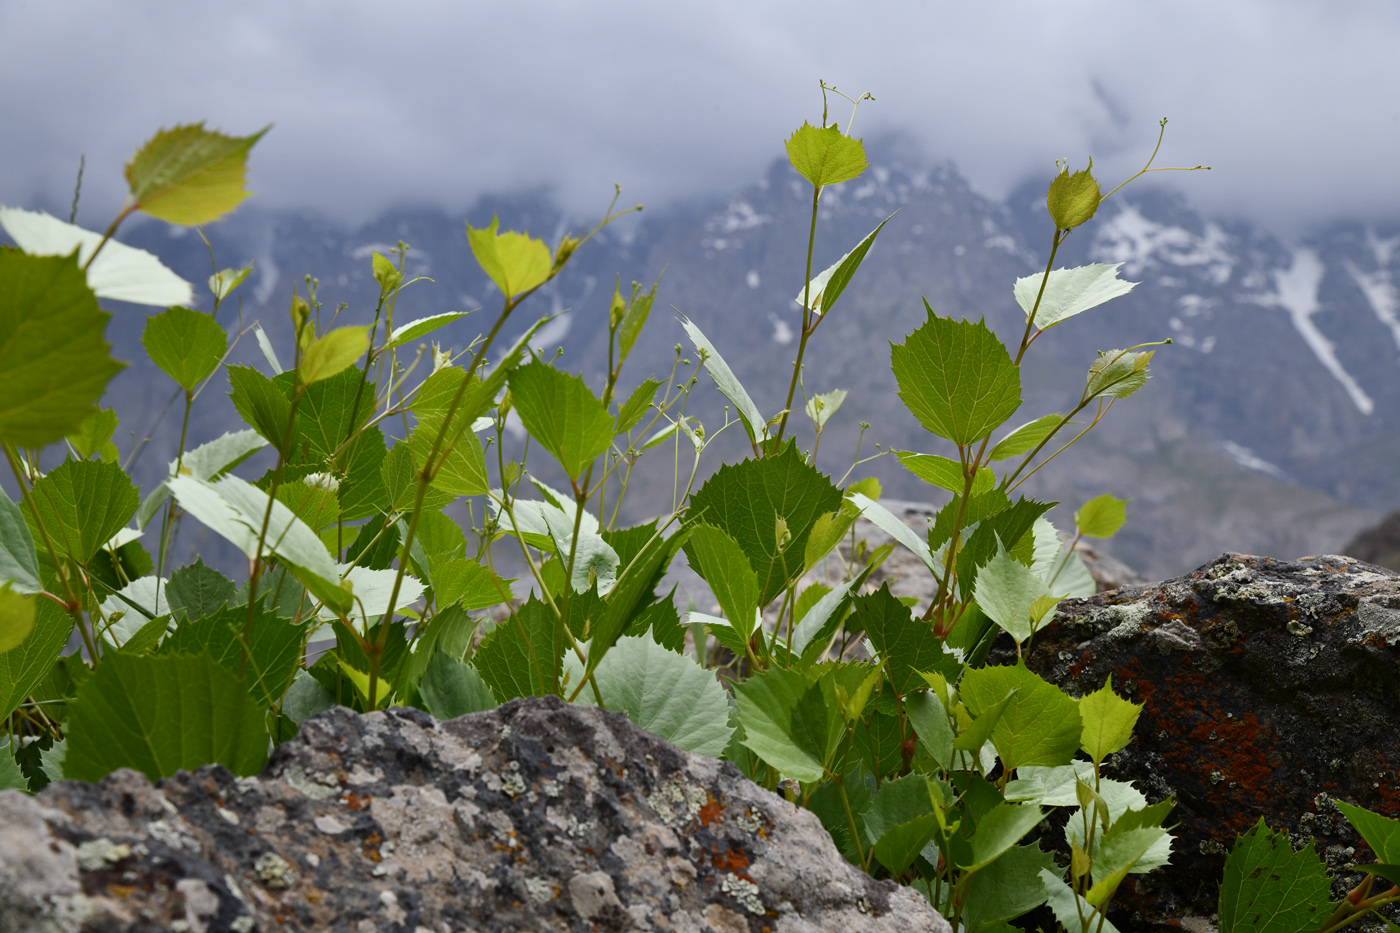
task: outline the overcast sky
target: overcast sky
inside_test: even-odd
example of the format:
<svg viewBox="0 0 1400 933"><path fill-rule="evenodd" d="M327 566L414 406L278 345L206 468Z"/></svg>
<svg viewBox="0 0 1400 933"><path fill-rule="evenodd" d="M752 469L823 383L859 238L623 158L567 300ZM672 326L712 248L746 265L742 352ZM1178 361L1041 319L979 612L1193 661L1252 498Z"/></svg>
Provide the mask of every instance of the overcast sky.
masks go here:
<svg viewBox="0 0 1400 933"><path fill-rule="evenodd" d="M1092 154L1101 181L1116 182L1150 152L1160 116L1171 118L1159 164L1214 164L1214 172L1175 178L1194 204L1214 214L1248 216L1290 233L1338 217L1400 220L1400 4L1392 0L1128 0L830 2L826 0L491 2L440 0L203 3L186 0L0 0L0 203L67 205L80 153L88 157L81 222L100 227L124 194L121 166L158 127L198 120L239 135L277 124L253 152L250 182L264 208L311 207L352 222L403 201L465 209L479 193L549 184L568 208L597 212L620 181L626 201L663 205L673 199L724 193L759 177L797 124L820 117L819 77L847 92L874 92L855 120L856 136L902 130L994 196L1065 156L1078 167Z"/></svg>

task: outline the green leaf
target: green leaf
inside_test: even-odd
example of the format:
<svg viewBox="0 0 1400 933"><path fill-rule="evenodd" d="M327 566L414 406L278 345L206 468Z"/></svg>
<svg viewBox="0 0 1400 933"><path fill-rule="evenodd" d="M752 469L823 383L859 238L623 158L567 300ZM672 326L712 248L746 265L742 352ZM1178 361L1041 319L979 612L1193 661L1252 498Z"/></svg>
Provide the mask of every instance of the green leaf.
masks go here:
<svg viewBox="0 0 1400 933"><path fill-rule="evenodd" d="M1062 881L1058 870L1041 869L1039 875L1045 898L1060 924L1067 930L1084 930L1082 918L1094 915L1095 908ZM1118 929L1099 914L1091 920L1090 926L1097 933L1118 933ZM1301 933L1302 928L1297 928L1292 933ZM1221 933L1228 933L1222 926Z"/></svg>
<svg viewBox="0 0 1400 933"><path fill-rule="evenodd" d="M1129 873L1142 873L1133 871L1138 865L1160 841L1170 835L1164 828L1157 826L1117 830L1113 826L1103 837L1093 856L1092 867L1093 885L1086 895L1086 899L1095 906L1106 904Z"/></svg>
<svg viewBox="0 0 1400 933"><path fill-rule="evenodd" d="M1023 659L1014 666L988 667L967 671L960 686L961 697L974 716L994 706L1014 690L1015 694L993 730L992 738L1003 765L1008 771L1025 766L1059 766L1067 764L1078 750L1082 731L1081 718L1075 701L1026 668Z"/></svg>
<svg viewBox="0 0 1400 933"><path fill-rule="evenodd" d="M1021 425L1011 431L996 444L988 456L989 461L1005 459L1023 454L1033 449L1053 433L1063 417L1058 414L1049 414Z"/></svg>
<svg viewBox="0 0 1400 933"><path fill-rule="evenodd" d="M1034 560L1034 538L1032 534L1036 521L1055 504L1021 498L1013 505L985 518L968 538L957 558L960 591L966 599L972 597L979 568L986 564L996 554L999 547L1005 547L1014 558L1029 566Z"/></svg>
<svg viewBox="0 0 1400 933"><path fill-rule="evenodd" d="M619 354L622 361L627 359L650 314L660 279L660 277L646 294L636 294L629 305L618 328Z"/></svg>
<svg viewBox="0 0 1400 933"><path fill-rule="evenodd" d="M871 804L862 816L865 831L874 842L873 851L876 859L895 877L902 875L934 836L938 823L928 777L912 774L882 783Z"/></svg>
<svg viewBox="0 0 1400 933"><path fill-rule="evenodd" d="M413 320L394 329L381 351L395 348L411 342L455 321L467 316L467 312L447 312Z"/></svg>
<svg viewBox="0 0 1400 933"><path fill-rule="evenodd" d="M803 613L800 602L794 615L799 621L791 637L791 650L807 662L814 662L829 648L832 639L844 620L852 600L863 585L872 568L868 566L855 576L822 595Z"/></svg>
<svg viewBox="0 0 1400 933"><path fill-rule="evenodd" d="M597 617L591 630L592 647L589 656L589 663L594 666L622 633L638 638L650 631L657 642L669 649L677 650L676 639L683 641L684 632L673 604L665 599L652 603L656 589L674 557L688 540L689 532L684 530L665 538L657 534L655 522L629 528L603 532L602 536L617 556L621 572L608 594L601 615Z"/></svg>
<svg viewBox="0 0 1400 933"><path fill-rule="evenodd" d="M833 711L826 710L820 686L800 673L775 667L734 686L739 715L745 736L742 744L788 777L808 783L820 780L824 774Z"/></svg>
<svg viewBox="0 0 1400 933"><path fill-rule="evenodd" d="M999 488L992 488L984 493L971 497L962 508L962 496L957 494L937 512L928 533L928 547L931 551L940 549L952 539L955 524L961 510L962 538L969 537L966 530L1011 507L1011 503L1005 492Z"/></svg>
<svg viewBox="0 0 1400 933"><path fill-rule="evenodd" d="M369 349L369 326L349 326L335 329L317 339L303 354L299 368L302 384L309 385L330 378L355 365L358 360L366 355Z"/></svg>
<svg viewBox="0 0 1400 933"><path fill-rule="evenodd" d="M528 602L509 617L497 624L496 628L481 641L472 662L500 703L523 696L543 696L555 692L559 678L561 653L559 621L549 607L532 594Z"/></svg>
<svg viewBox="0 0 1400 933"><path fill-rule="evenodd" d="M933 691L922 691L905 696L903 705L906 714L918 737L917 747L922 757L930 757L944 770L950 770L953 763L954 735L942 702Z"/></svg>
<svg viewBox="0 0 1400 933"><path fill-rule="evenodd" d="M527 430L561 465L570 479L577 479L595 459L609 448L614 434L614 420L603 403L597 398L579 376L563 372L543 363L536 362L516 369L508 376L513 404Z"/></svg>
<svg viewBox="0 0 1400 933"><path fill-rule="evenodd" d="M100 454L103 461L114 462L118 456L118 451L111 439L118 425L118 419L114 410L94 407L78 430L66 438L81 459L89 459L95 454Z"/></svg>
<svg viewBox="0 0 1400 933"><path fill-rule="evenodd" d="M887 672L891 686L897 696L902 697L924 686L920 671L941 670L953 676L959 664L951 654L945 653L942 642L934 633L931 623L912 617L910 608L891 593L887 582L875 593L857 596L853 602L853 625L865 631Z"/></svg>
<svg viewBox="0 0 1400 933"><path fill-rule="evenodd" d="M906 338L904 344L892 344L891 359L902 401L926 429L963 447L983 438L1013 414L1021 404L1019 372L1001 342L980 320L977 324L937 317L925 301L929 319Z"/></svg>
<svg viewBox="0 0 1400 933"><path fill-rule="evenodd" d="M285 451L283 445L287 434L291 411L291 400L273 381L249 366L228 366L227 370L231 388L229 395L238 414L249 426L253 428L271 445L288 456L298 448L298 433L294 424Z"/></svg>
<svg viewBox="0 0 1400 933"><path fill-rule="evenodd" d="M823 315L832 308L847 286L860 266L879 232L893 215L883 221L852 250L811 280L808 287L794 299L799 305L803 304L804 296L811 296L807 307Z"/></svg>
<svg viewBox="0 0 1400 933"><path fill-rule="evenodd" d="M1053 270L1040 301L1039 310L1034 307L1045 276L1043 272L1017 279L1013 290L1015 299L1025 312L1028 320L1034 309L1035 313L1034 325L1038 330L1043 330L1085 311L1130 292L1137 284L1116 278L1122 263L1110 264L1093 264L1081 267Z"/></svg>
<svg viewBox="0 0 1400 933"><path fill-rule="evenodd" d="M966 488L962 465L958 462L945 457L899 450L896 455L902 465L921 480L959 495L963 494ZM971 490L973 496L981 495L991 489L996 481L992 470L984 468L977 471Z"/></svg>
<svg viewBox="0 0 1400 933"><path fill-rule="evenodd" d="M1086 222L1093 217L1102 199L1098 183L1091 175L1092 163L1091 159L1089 167L1071 175L1067 164L1052 182L1047 193L1047 209L1058 230L1070 230Z"/></svg>
<svg viewBox="0 0 1400 933"><path fill-rule="evenodd" d="M1106 494L1087 501L1075 514L1075 520L1078 531L1084 536L1098 538L1110 538L1121 528L1126 519L1125 505L1131 500L1120 500Z"/></svg>
<svg viewBox="0 0 1400 933"><path fill-rule="evenodd" d="M7 585L18 592L31 594L41 592L43 588L40 581L37 555L32 535L20 507L0 490L0 585Z"/></svg>
<svg viewBox="0 0 1400 933"><path fill-rule="evenodd" d="M830 417L836 413L844 402L848 394L847 390L838 389L831 392L814 395L807 402L805 406L805 412L816 427L823 428Z"/></svg>
<svg viewBox="0 0 1400 933"><path fill-rule="evenodd" d="M621 637L596 667L594 674L605 708L623 712L637 725L688 751L713 757L722 755L734 731L730 724L728 695L713 673L702 668L690 657L665 649L649 634L642 637ZM585 687L577 702L595 704L591 689Z"/></svg>
<svg viewBox="0 0 1400 933"><path fill-rule="evenodd" d="M696 325L682 314L680 318L683 329L702 358L702 364L713 380L721 393L733 404L752 445L766 436L766 422L744 387L723 358Z"/></svg>
<svg viewBox="0 0 1400 933"><path fill-rule="evenodd" d="M813 570L836 546L849 532L854 523L860 516L860 509L852 502L844 500L839 511L822 513L815 521L804 549L804 565L807 571Z"/></svg>
<svg viewBox="0 0 1400 933"><path fill-rule="evenodd" d="M1021 916L1046 902L1046 895L1038 880L1039 871L1057 871L1054 856L1034 845L1012 847L974 875L969 884L963 907L963 919L971 933L986 933L997 925Z"/></svg>
<svg viewBox="0 0 1400 933"><path fill-rule="evenodd" d="M203 122L162 131L142 146L124 170L135 206L150 215L174 224L193 226L213 222L233 210L249 193L244 188L247 153L271 126L247 137L229 137L217 132L204 130Z"/></svg>
<svg viewBox="0 0 1400 933"><path fill-rule="evenodd" d="M467 234L471 250L478 263L508 300L531 290L546 282L551 274L552 261L549 250L543 241L515 231L498 233L498 220L495 216L487 228L477 229L467 225Z"/></svg>
<svg viewBox="0 0 1400 933"><path fill-rule="evenodd" d="M439 561L430 558L431 575L435 602L440 610L451 605L458 605L467 610L483 609L502 604L514 598L510 580L502 579L485 566L473 560L457 557Z"/></svg>
<svg viewBox="0 0 1400 933"><path fill-rule="evenodd" d="M402 281L402 275L392 262L378 252L373 252L371 256L372 269L373 275L380 287L382 296L398 287Z"/></svg>
<svg viewBox="0 0 1400 933"><path fill-rule="evenodd" d="M1147 368L1155 351L1143 351L1113 350L1105 352L1101 351L1089 370L1084 399L1092 399L1097 397L1124 398L1131 396L1144 385L1149 378Z"/></svg>
<svg viewBox="0 0 1400 933"><path fill-rule="evenodd" d="M29 783L14 756L10 745L0 747L0 790L18 790L29 794Z"/></svg>
<svg viewBox="0 0 1400 933"><path fill-rule="evenodd" d="M1337 806L1373 851L1379 864L1363 866L1357 870L1374 872L1395 884L1400 884L1400 822L1337 800Z"/></svg>
<svg viewBox="0 0 1400 933"><path fill-rule="evenodd" d="M281 503L274 500L269 510L267 494L234 476L226 476L212 483L189 476L178 476L167 481L172 492L182 508L252 558L258 554L260 530L267 515L267 526L262 552L275 554L316 597L339 612L348 612L353 604L352 594L342 586L336 564L317 534Z"/></svg>
<svg viewBox="0 0 1400 933"><path fill-rule="evenodd" d="M214 372L228 348L226 334L210 315L177 305L148 318L142 337L142 343L152 361L186 391L191 391Z"/></svg>
<svg viewBox="0 0 1400 933"><path fill-rule="evenodd" d="M216 301L222 302L226 298L246 280L253 268L251 260L248 265L240 269L224 269L210 276L208 282L208 286Z"/></svg>
<svg viewBox="0 0 1400 933"><path fill-rule="evenodd" d="M440 720L452 719L465 714L492 710L498 705L490 689L477 671L470 666L446 653L437 651L429 662L418 688L426 710Z"/></svg>
<svg viewBox="0 0 1400 933"><path fill-rule="evenodd" d="M33 631L36 619L36 601L34 597L24 595L11 588L8 584L0 585L0 656L21 645Z"/></svg>
<svg viewBox="0 0 1400 933"><path fill-rule="evenodd" d="M86 564L134 515L139 504L139 494L118 464L70 458L39 480L30 494L42 521L60 555L69 557L81 564ZM30 527L31 535L38 535L38 527ZM33 524L33 516L26 514L26 518Z"/></svg>
<svg viewBox="0 0 1400 933"><path fill-rule="evenodd" d="M615 434L624 434L634 429L651 408L656 392L663 385L660 381L649 378L636 388L619 409L614 428Z"/></svg>
<svg viewBox="0 0 1400 933"><path fill-rule="evenodd" d="M760 592L756 575L736 540L720 528L704 524L691 526L685 550L693 569L707 582L731 626L747 641L753 633Z"/></svg>
<svg viewBox="0 0 1400 933"><path fill-rule="evenodd" d="M1117 696L1113 691L1110 675L1102 688L1081 698L1078 705L1083 727L1080 747L1096 762L1102 761L1104 757L1127 746L1132 737L1132 732L1142 708L1139 704L1132 703Z"/></svg>
<svg viewBox="0 0 1400 933"><path fill-rule="evenodd" d="M1295 853L1286 832L1273 833L1261 818L1253 828L1237 838L1234 849L1226 861L1220 892L1218 912L1220 933L1294 933L1298 931L1319 929L1330 912L1329 898L1331 886L1323 864L1314 852L1312 841Z"/></svg>
<svg viewBox="0 0 1400 933"><path fill-rule="evenodd" d="M273 705L287 690L300 666L305 628L279 616L269 609L255 608L251 620L251 630L246 655L246 689L264 708ZM181 621L162 643L159 651L161 655L180 654L192 655L205 654L237 678L244 665L243 635L250 620L246 607L224 607L205 617Z"/></svg>
<svg viewBox="0 0 1400 933"><path fill-rule="evenodd" d="M66 778L96 782L120 767L134 768L154 780L207 764L222 764L238 775L256 775L266 762L268 737L264 725L265 709L251 698L235 675L207 656L117 654L108 654L79 690L70 711L64 772Z"/></svg>
<svg viewBox="0 0 1400 933"><path fill-rule="evenodd" d="M976 871L992 863L1009 850L1037 826L1043 817L1043 812L1039 806L1001 802L994 806L977 820L976 829L971 839L971 864L959 866L968 872Z"/></svg>
<svg viewBox="0 0 1400 933"><path fill-rule="evenodd" d="M686 524L703 522L722 529L737 541L756 574L760 585L759 607L766 606L805 570L805 545L819 515L839 509L842 501L842 492L812 466L791 444L779 454L720 467L691 498ZM790 536L785 542L779 539L780 518Z"/></svg>
<svg viewBox="0 0 1400 933"><path fill-rule="evenodd" d="M100 309L73 257L32 257L10 247L0 247L0 440L19 446L39 448L78 431L110 379L124 366L112 359L104 331L109 315Z"/></svg>
<svg viewBox="0 0 1400 933"><path fill-rule="evenodd" d="M95 252L104 239L102 234L60 221L47 213L0 207L0 223L21 250L32 256L70 257L77 250L79 266L86 267L86 282L98 298L162 307L193 303L193 290L190 284L161 263L154 254L108 239L99 254Z"/></svg>
<svg viewBox="0 0 1400 933"><path fill-rule="evenodd" d="M297 674L282 700L281 709L282 715L298 725L308 719L335 706L335 698L307 670L301 670Z"/></svg>
<svg viewBox="0 0 1400 933"><path fill-rule="evenodd" d="M817 127L805 122L786 142L786 149L790 162L799 173L815 186L820 187L853 179L862 174L867 164L862 141L845 135L838 126Z"/></svg>
<svg viewBox="0 0 1400 933"><path fill-rule="evenodd" d="M49 599L38 599L33 627L23 642L0 655L0 711L6 719L43 682L64 648L73 629L73 618Z"/></svg>
<svg viewBox="0 0 1400 933"><path fill-rule="evenodd" d="M984 614L992 619L1020 645L1032 636L1035 626L1030 614L1033 605L1042 597L1049 595L1044 580L1030 568L1010 556L998 541L998 552L978 573L974 589L974 598Z"/></svg>

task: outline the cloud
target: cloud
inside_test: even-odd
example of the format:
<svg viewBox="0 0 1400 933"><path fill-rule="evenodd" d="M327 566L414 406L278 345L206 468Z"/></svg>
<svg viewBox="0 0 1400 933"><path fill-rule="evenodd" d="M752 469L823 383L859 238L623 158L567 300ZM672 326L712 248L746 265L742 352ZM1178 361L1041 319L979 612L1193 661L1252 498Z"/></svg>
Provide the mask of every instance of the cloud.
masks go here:
<svg viewBox="0 0 1400 933"><path fill-rule="evenodd" d="M240 135L277 122L253 154L251 183L264 207L309 207L349 221L363 219L391 204L424 201L462 210L483 192L550 186L570 209L597 213L620 181L626 200L653 204L728 191L760 176L794 126L819 115L818 77L853 93L874 92L856 118L855 133L904 132L995 196L1064 157L1081 166L1091 154L1104 181L1131 173L1152 149L1160 116L1171 117L1161 164L1212 163L1214 171L1173 179L1196 205L1294 228L1340 216L1400 218L1400 78L1392 54L1400 44L1400 7L1386 0L1317 4L1293 0L1181 0L1144 4L1090 0L960 3L895 0L866 8L824 0L671 4L648 2L340 2L197 4L167 0L11 0L0 6L0 159L6 167L0 203L67 205L80 153L87 156L83 216L90 224L112 213L124 190L119 168L156 128L199 119Z"/></svg>

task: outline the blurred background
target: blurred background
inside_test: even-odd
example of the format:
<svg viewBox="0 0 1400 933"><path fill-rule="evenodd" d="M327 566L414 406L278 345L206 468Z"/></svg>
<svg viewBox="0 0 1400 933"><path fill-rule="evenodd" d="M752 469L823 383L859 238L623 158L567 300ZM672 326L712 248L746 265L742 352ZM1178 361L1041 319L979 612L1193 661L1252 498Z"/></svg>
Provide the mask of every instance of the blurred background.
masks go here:
<svg viewBox="0 0 1400 933"><path fill-rule="evenodd" d="M709 335L767 415L781 408L795 349L810 194L783 158L783 142L802 121L821 118L819 78L854 96L870 91L850 130L864 139L872 167L861 178L824 193L815 268L827 266L896 209L847 295L809 347L804 383L809 392L850 391L820 444L819 467L840 477L862 445L945 453L895 398L888 348L925 319L921 295L938 314L982 318L1011 341L1023 325L1011 283L1045 266L1052 234L1043 199L1057 159L1093 168L1106 190L1143 166L1170 117L1157 166L1213 165L1211 172L1155 173L1119 192L1061 249L1059 263L1120 262L1135 291L1047 333L1028 354L1019 422L1073 406L1095 352L1173 337L1152 362L1153 381L1026 487L1064 504L1051 517L1063 528L1082 501L1104 492L1131 499L1128 526L1102 549L1155 579L1184 573L1229 549L1286 559L1341 550L1400 502L1400 70L1400 7L1391 2L1043 2L735 3L244 2L236 4L0 0L0 202L69 217L81 158L85 163L76 222L101 231L123 203L122 164L159 128L197 121L239 136L275 124L250 155L252 200L207 232L217 267L255 266L221 323L261 321L278 345L290 347L289 301L314 275L327 310L346 302L342 323L368 321L377 294L368 257L407 242L407 273L432 277L404 291L398 318L479 309L437 335L459 349L492 322L499 299L468 253L463 223L526 229L550 242L596 223L620 183L623 203L647 209L599 235L512 323L565 311L535 342L596 383L606 359L606 314L615 281L661 282L649 329L623 373L624 388L669 372L682 312ZM175 456L180 424L166 377L138 363L116 378L105 401L123 417L116 442L148 489ZM210 251L196 233L133 219L118 239L149 250L198 286L211 272ZM239 426L222 384L211 384L194 411L190 447ZM897 498L931 500L932 491L885 457L858 467ZM110 336L119 359L138 360L145 309L114 304ZM670 457L629 494L635 519L670 505ZM712 430L724 420L723 400L703 376L692 409ZM746 452L735 428L707 452L702 474ZM210 555L220 548L191 528L181 546ZM248 338L235 359L267 366ZM1367 559L1394 560L1382 535ZM830 97L844 123L851 107Z"/></svg>

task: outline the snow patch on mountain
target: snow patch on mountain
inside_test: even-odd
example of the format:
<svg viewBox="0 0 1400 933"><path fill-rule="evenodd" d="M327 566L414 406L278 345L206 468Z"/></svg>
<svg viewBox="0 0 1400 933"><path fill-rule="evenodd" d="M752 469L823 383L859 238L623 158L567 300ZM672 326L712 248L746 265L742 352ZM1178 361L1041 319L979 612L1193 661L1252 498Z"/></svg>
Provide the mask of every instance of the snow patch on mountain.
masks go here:
<svg viewBox="0 0 1400 933"><path fill-rule="evenodd" d="M1249 469L1269 475L1282 480L1287 480L1288 478L1284 471L1276 465L1261 458L1248 448L1228 440L1221 443L1222 448L1239 464Z"/></svg>
<svg viewBox="0 0 1400 933"><path fill-rule="evenodd" d="M1166 264L1181 267L1203 267L1206 274L1215 285L1224 285L1230 278L1237 260L1229 249L1229 237L1217 224L1206 222L1203 234L1197 235L1181 227L1164 225L1150 220L1134 205L1126 202L1117 215L1104 223L1099 229L1090 250L1091 259L1108 263L1125 263L1125 275L1137 275L1148 269Z"/></svg>
<svg viewBox="0 0 1400 933"><path fill-rule="evenodd" d="M1400 348L1400 295L1391 279L1389 270L1383 267L1373 272L1364 272L1349 260L1344 263L1348 271L1359 287L1372 310L1383 325L1389 329L1396 344Z"/></svg>
<svg viewBox="0 0 1400 933"><path fill-rule="evenodd" d="M1293 262L1289 268L1272 270L1275 292L1249 298L1264 306L1280 307L1288 313L1294 327L1323 365L1343 387L1359 411L1366 415L1373 414L1375 403L1340 362L1333 344L1319 329L1311 317L1321 309L1318 300L1319 288L1326 268L1315 250L1305 248L1293 250Z"/></svg>

